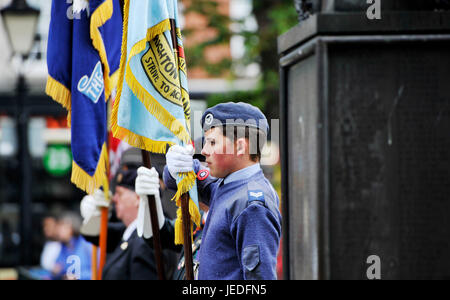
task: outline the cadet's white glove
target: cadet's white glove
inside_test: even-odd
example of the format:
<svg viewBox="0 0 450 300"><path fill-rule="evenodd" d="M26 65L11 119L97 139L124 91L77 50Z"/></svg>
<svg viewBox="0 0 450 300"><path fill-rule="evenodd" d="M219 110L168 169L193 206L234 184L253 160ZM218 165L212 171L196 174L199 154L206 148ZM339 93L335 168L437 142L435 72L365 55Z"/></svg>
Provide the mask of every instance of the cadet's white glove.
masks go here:
<svg viewBox="0 0 450 300"><path fill-rule="evenodd" d="M194 149L192 145L187 145L189 146L184 147L177 145L173 145L169 150L166 155L166 161L170 175L176 179L178 175L178 173L187 172L193 171L193 161Z"/></svg>
<svg viewBox="0 0 450 300"><path fill-rule="evenodd" d="M147 239L151 238L153 234L152 229L148 199L147 195L153 195L155 198L159 226L160 230L164 226L165 219L160 198L160 186L159 175L155 168L149 169L141 166L137 171L138 176L136 177L135 190L140 199L137 222L137 233L139 237L143 237Z"/></svg>
<svg viewBox="0 0 450 300"><path fill-rule="evenodd" d="M100 232L100 228L101 210L104 207L109 208L109 202L105 198L104 191L97 189L93 195L88 195L83 198L80 204L80 209L81 215L83 219L83 223L81 229L81 233L88 236L98 236Z"/></svg>

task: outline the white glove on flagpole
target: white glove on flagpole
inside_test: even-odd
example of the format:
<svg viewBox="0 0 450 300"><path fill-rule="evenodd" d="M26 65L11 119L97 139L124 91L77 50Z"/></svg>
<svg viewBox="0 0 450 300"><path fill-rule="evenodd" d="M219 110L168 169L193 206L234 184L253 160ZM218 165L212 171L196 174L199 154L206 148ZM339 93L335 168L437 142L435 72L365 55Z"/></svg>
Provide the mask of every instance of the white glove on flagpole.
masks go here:
<svg viewBox="0 0 450 300"><path fill-rule="evenodd" d="M80 212L83 219L83 223L80 231L83 235L92 236L99 236L100 232L101 208L105 207L109 207L109 202L105 198L104 191L97 189L93 195L88 195L83 198L80 204Z"/></svg>
<svg viewBox="0 0 450 300"><path fill-rule="evenodd" d="M153 195L155 199L158 218L159 229L163 227L165 220L160 197L160 186L159 175L155 168L149 169L141 166L137 171L138 175L136 179L135 189L140 199L137 222L137 233L139 237L143 237L147 239L151 238L153 236L148 198L147 195Z"/></svg>
<svg viewBox="0 0 450 300"><path fill-rule="evenodd" d="M174 179L176 179L179 173L188 172L193 171L193 160L194 150L193 146L189 144L188 146L184 147L177 145L172 146L169 150L166 155L166 160L169 172Z"/></svg>

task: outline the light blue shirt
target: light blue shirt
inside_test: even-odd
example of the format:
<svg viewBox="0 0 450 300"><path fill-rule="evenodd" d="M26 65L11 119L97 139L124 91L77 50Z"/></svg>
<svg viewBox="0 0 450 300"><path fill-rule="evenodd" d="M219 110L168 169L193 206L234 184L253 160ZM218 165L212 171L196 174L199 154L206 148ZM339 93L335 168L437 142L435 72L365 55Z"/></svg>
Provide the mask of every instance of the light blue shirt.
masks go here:
<svg viewBox="0 0 450 300"><path fill-rule="evenodd" d="M276 276L277 255L281 236L281 216L278 208L279 202L278 197L269 181L265 178L259 163L228 175L225 179L219 179L208 176L202 180L198 180L198 187L203 199L207 200L206 204L210 207L207 220L202 235L202 244L198 256L200 265L198 279L203 280L233 280L254 279L275 280ZM166 165L164 172L164 181L169 188L176 189L176 182L171 176ZM205 169L198 160L194 160L194 169L196 174ZM257 198L251 195L257 193Z"/></svg>
<svg viewBox="0 0 450 300"><path fill-rule="evenodd" d="M257 174L261 169L260 165L261 164L257 163L253 165L230 174L224 179L224 184L228 184L239 180L246 179L247 179Z"/></svg>

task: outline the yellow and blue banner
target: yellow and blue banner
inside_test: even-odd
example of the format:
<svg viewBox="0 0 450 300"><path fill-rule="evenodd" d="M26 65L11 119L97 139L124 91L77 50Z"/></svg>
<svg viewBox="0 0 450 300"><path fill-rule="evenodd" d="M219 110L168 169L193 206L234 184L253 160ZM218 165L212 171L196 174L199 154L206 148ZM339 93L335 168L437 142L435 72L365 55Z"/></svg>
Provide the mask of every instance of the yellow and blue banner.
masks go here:
<svg viewBox="0 0 450 300"><path fill-rule="evenodd" d="M187 73L181 34L178 24L178 9L177 0L154 0L150 1L134 0L124 0L124 30L119 84L117 96L112 113L112 130L115 137L125 141L132 146L154 153L166 154L167 145L186 145L191 143L190 132L190 103L187 85ZM178 193L174 196L179 207L181 195L188 192L190 197L189 208L191 219L199 227L201 218L199 211L195 172L183 174L178 180ZM179 209L175 229L175 244L183 244L181 209Z"/></svg>
<svg viewBox="0 0 450 300"><path fill-rule="evenodd" d="M118 71L120 64L122 33L122 18L119 0L89 0L87 8L75 14L71 13L72 7L71 1L53 0L49 35L47 60L49 76L47 82L46 93L68 110L68 117L71 127L73 163L71 182L91 195L95 189L108 183L106 173L108 161L107 144L107 102L118 79Z"/></svg>

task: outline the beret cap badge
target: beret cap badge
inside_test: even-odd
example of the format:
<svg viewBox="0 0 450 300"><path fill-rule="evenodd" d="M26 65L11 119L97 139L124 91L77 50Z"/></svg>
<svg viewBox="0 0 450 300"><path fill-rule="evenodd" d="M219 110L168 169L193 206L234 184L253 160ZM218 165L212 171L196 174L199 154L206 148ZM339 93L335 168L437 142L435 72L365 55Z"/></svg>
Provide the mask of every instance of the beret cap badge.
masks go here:
<svg viewBox="0 0 450 300"><path fill-rule="evenodd" d="M209 113L211 114L208 114L205 118L205 124L207 125L211 125L213 122L213 118L214 120L213 114Z"/></svg>

